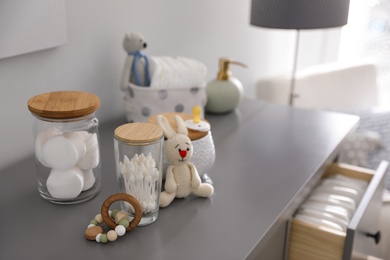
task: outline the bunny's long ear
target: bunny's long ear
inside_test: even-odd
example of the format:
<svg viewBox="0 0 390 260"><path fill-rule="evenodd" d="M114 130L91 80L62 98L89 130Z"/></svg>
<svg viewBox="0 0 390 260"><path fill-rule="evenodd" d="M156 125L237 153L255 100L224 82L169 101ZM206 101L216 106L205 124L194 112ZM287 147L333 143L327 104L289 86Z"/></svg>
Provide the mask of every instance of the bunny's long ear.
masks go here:
<svg viewBox="0 0 390 260"><path fill-rule="evenodd" d="M188 130L183 120L179 115L175 115L174 118L176 122L178 129L178 133L181 134L189 136L188 135Z"/></svg>
<svg viewBox="0 0 390 260"><path fill-rule="evenodd" d="M171 128L170 124L166 117L162 115L158 115L156 119L157 124L162 128L165 135L165 136L169 139L177 133Z"/></svg>

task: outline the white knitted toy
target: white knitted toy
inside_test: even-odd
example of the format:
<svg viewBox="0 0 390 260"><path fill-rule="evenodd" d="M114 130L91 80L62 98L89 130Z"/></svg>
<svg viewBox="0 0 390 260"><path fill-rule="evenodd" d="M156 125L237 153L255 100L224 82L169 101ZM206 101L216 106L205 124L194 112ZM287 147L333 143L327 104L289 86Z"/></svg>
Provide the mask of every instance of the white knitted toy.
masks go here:
<svg viewBox="0 0 390 260"><path fill-rule="evenodd" d="M167 169L165 187L165 191L161 193L160 200L160 207L166 207L172 202L174 198L184 198L188 196L192 193L200 197L209 197L213 194L214 190L213 186L207 183L201 183L200 177L194 164L190 162L193 152L193 147L190 139L188 136L188 131L183 120L180 116L176 115L174 117L178 127L178 132L176 133L171 127L166 117L162 115L158 115L156 120L158 125L162 128L167 139L164 145L166 157L170 164Z"/></svg>

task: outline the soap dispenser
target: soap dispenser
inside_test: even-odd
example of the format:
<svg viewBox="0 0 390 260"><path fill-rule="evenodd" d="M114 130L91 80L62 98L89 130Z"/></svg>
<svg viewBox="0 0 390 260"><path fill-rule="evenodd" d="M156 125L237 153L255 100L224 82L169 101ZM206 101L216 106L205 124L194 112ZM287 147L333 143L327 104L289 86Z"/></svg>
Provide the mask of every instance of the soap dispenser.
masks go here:
<svg viewBox="0 0 390 260"><path fill-rule="evenodd" d="M243 86L239 80L231 76L232 74L229 70L229 65L232 64L239 65L246 68L246 65L242 63L229 59L225 58L221 58L219 61L220 69L218 74L217 79L213 80L208 83L206 87L207 101L206 106L206 110L211 113L220 114L229 112L235 109L240 102L242 98L243 94Z"/></svg>

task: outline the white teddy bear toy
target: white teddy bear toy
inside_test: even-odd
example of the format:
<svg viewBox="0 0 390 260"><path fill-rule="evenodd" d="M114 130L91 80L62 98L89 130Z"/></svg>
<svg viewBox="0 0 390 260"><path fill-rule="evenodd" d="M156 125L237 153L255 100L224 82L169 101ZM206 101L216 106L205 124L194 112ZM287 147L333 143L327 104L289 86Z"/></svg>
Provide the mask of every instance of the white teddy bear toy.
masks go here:
<svg viewBox="0 0 390 260"><path fill-rule="evenodd" d="M122 75L121 90L126 92L129 82L139 86L150 86L149 66L148 57L141 52L141 50L146 48L147 44L143 37L140 33L136 32L132 32L125 35L123 42L123 49L127 52L128 56L127 56Z"/></svg>
<svg viewBox="0 0 390 260"><path fill-rule="evenodd" d="M188 196L192 193L200 197L210 197L214 191L213 185L206 183L202 183L197 170L194 164L190 162L193 152L193 146L189 137L188 136L188 131L183 120L180 116L176 115L174 117L178 127L178 132L176 133L171 127L166 117L162 115L158 115L156 119L157 123L162 129L167 139L164 145L166 158L169 162L166 175L165 190L161 193L160 200L160 207L167 207L172 202L174 198L184 198Z"/></svg>

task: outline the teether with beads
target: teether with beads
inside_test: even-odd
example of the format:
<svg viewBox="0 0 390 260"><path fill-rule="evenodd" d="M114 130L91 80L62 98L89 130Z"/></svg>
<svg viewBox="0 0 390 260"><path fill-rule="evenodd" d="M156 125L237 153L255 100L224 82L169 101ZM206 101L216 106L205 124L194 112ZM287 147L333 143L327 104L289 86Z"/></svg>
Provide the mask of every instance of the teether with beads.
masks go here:
<svg viewBox="0 0 390 260"><path fill-rule="evenodd" d="M87 228L85 232L85 236L87 240L96 241L96 242L105 243L109 241L115 241L119 236L123 236L126 232L131 230L136 227L139 223L142 217L142 208L140 202L134 197L128 194L124 193L118 193L110 196L105 200L101 208L101 213L96 215L94 219L90 221L90 223ZM108 209L114 202L123 200L130 204L131 204L135 211L133 220L130 221L127 213L123 211L115 210L112 211ZM103 228L97 225L104 223L112 229L105 234Z"/></svg>

